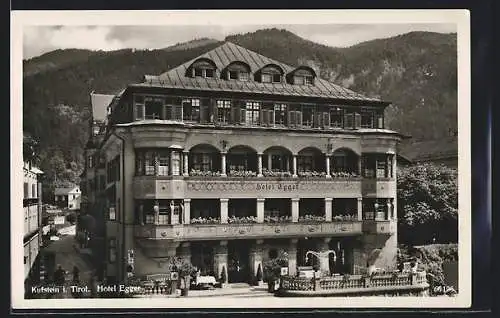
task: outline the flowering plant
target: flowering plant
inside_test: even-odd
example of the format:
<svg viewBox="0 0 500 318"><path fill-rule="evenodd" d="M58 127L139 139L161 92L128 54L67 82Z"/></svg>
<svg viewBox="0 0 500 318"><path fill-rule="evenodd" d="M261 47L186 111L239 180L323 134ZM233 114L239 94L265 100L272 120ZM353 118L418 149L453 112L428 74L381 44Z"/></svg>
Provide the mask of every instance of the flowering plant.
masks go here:
<svg viewBox="0 0 500 318"><path fill-rule="evenodd" d="M346 215L337 215L333 217L333 221L353 221L357 219L357 216L355 215L348 214Z"/></svg>
<svg viewBox="0 0 500 318"><path fill-rule="evenodd" d="M264 168L262 172L263 176L268 177L291 177L292 175L290 172L286 171L277 171L269 170Z"/></svg>
<svg viewBox="0 0 500 318"><path fill-rule="evenodd" d="M291 220L291 216L268 216L268 215L264 217L264 222L269 223L277 223L290 222Z"/></svg>
<svg viewBox="0 0 500 318"><path fill-rule="evenodd" d="M334 172L330 175L335 178L346 178L357 177L358 175L356 173L352 172L341 171L339 172Z"/></svg>
<svg viewBox="0 0 500 318"><path fill-rule="evenodd" d="M257 175L257 173L253 171L248 171L250 170L245 171L231 170L230 169L229 176L236 177L256 177Z"/></svg>
<svg viewBox="0 0 500 318"><path fill-rule="evenodd" d="M325 177L326 175L326 173L325 172L311 171L303 171L298 173L298 175L301 177Z"/></svg>
<svg viewBox="0 0 500 318"><path fill-rule="evenodd" d="M316 221L314 222L321 221L325 221L325 217L323 216L319 216L307 214L303 216L300 216L299 218L299 222L303 222Z"/></svg>
<svg viewBox="0 0 500 318"><path fill-rule="evenodd" d="M216 176L216 177L221 175L221 173L217 171L205 171L194 169L192 169L189 175L192 176L198 176L211 177Z"/></svg>
<svg viewBox="0 0 500 318"><path fill-rule="evenodd" d="M197 218L192 218L190 221L190 223L195 224L216 224L220 223L220 219L218 218L211 217L205 218L199 217Z"/></svg>
<svg viewBox="0 0 500 318"><path fill-rule="evenodd" d="M254 216L241 216L243 217L230 216L228 219L228 223L257 223L257 218Z"/></svg>

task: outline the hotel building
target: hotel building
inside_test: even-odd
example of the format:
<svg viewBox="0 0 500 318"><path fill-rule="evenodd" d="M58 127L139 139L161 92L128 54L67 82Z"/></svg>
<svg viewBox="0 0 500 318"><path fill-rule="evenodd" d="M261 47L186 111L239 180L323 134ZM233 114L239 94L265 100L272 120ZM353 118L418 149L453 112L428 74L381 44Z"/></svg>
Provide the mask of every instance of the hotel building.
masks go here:
<svg viewBox="0 0 500 318"><path fill-rule="evenodd" d="M127 277L166 273L168 257L177 256L188 259L203 272L219 277L224 269L228 282L247 282L253 279L263 261L286 254L289 261L289 275L295 275L298 266L318 264L324 271L354 273L366 268L368 259L375 255L374 266L395 266L397 242L396 177L396 148L403 135L385 128L384 110L390 103L362 95L320 78L315 70L307 66L293 67L227 42L212 50L158 76L145 75L142 83L130 84L117 96L92 95L93 120L90 139L86 149L87 163L81 188L88 201L87 211L102 225L103 270L108 279L125 282ZM305 257L308 251L333 251L321 257Z"/></svg>

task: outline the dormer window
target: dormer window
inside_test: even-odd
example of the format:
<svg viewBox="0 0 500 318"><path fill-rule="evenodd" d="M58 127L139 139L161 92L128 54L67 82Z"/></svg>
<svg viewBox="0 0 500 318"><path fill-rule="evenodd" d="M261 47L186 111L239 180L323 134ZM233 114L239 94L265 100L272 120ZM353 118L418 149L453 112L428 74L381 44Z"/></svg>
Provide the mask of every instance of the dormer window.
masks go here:
<svg viewBox="0 0 500 318"><path fill-rule="evenodd" d="M197 60L192 64L191 65L186 72L186 76L190 77L194 77L211 78L215 77L216 66L214 62L209 59L205 58L202 58Z"/></svg>
<svg viewBox="0 0 500 318"><path fill-rule="evenodd" d="M277 65L273 64L268 64L270 65L267 65L261 69L256 73L256 81L258 81L262 83L281 83L282 81L283 76L284 72L283 72L282 68Z"/></svg>
<svg viewBox="0 0 500 318"><path fill-rule="evenodd" d="M261 78L261 82L264 83L271 83L272 81L272 75L270 74L262 74Z"/></svg>
<svg viewBox="0 0 500 318"><path fill-rule="evenodd" d="M287 82L291 84L298 85L314 85L314 81L316 77L316 73L315 72L312 68L305 66L301 66L296 69L288 74L287 77Z"/></svg>
<svg viewBox="0 0 500 318"><path fill-rule="evenodd" d="M249 65L243 62L237 61L233 62L227 66L223 72L222 76L224 79L231 80L248 81L249 79L250 69Z"/></svg>

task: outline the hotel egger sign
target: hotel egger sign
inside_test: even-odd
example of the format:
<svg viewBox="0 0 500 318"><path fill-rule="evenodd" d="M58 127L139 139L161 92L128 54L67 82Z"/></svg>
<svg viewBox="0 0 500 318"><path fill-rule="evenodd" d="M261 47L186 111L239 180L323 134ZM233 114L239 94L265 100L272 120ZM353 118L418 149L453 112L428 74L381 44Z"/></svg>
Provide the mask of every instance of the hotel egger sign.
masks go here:
<svg viewBox="0 0 500 318"><path fill-rule="evenodd" d="M257 181L245 179L244 181L236 181L231 180L225 181L205 181L191 180L187 181L186 186L187 193L193 198L200 197L207 195L213 196L215 194L225 197L249 197L265 195L267 196L288 197L292 194L298 194L302 196L308 194L317 196L319 192L323 195L332 194L338 195L341 194L357 196L361 191L361 182L353 180L333 181L329 180L291 181L283 181L279 180L273 181Z"/></svg>

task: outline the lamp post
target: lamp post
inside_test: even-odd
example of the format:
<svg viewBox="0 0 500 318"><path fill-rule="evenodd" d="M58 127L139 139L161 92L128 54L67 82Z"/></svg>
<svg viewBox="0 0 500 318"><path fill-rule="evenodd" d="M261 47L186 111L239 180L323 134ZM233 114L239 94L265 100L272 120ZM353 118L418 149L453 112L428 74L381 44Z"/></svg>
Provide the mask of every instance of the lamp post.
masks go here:
<svg viewBox="0 0 500 318"><path fill-rule="evenodd" d="M318 258L320 262L320 271L328 271L329 274L329 260L328 258L329 254L333 254L334 257L333 260L336 261L336 254L334 250L329 250L321 252L317 252L309 250L310 251L307 251L305 256L305 260L307 263L309 259L309 255L312 255Z"/></svg>

